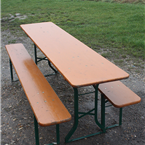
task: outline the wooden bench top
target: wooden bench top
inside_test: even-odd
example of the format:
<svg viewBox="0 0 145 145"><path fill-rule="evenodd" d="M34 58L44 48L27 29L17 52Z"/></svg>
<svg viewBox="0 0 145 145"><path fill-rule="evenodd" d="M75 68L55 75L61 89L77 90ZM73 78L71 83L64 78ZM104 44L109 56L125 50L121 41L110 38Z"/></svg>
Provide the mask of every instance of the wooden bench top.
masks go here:
<svg viewBox="0 0 145 145"><path fill-rule="evenodd" d="M84 44L68 33L53 23L51 22L42 22L44 23L25 24L20 26L24 31L49 60L57 69L64 77L73 87L84 86L103 83L103 82L107 82L117 80L123 79L129 77L129 74L124 71L106 59Z"/></svg>
<svg viewBox="0 0 145 145"><path fill-rule="evenodd" d="M6 45L6 49L8 53L16 72L23 88L28 99L32 109L38 122L41 126L47 126L62 123L71 120L71 116L52 88L43 75L30 56L22 44L13 44L9 45Z"/></svg>
<svg viewBox="0 0 145 145"><path fill-rule="evenodd" d="M123 82L117 81L113 81L115 82L104 83L99 85L99 91L105 95L105 96L115 107L120 108L130 105L132 105L140 102L141 100L142 99L131 90L122 83Z"/></svg>

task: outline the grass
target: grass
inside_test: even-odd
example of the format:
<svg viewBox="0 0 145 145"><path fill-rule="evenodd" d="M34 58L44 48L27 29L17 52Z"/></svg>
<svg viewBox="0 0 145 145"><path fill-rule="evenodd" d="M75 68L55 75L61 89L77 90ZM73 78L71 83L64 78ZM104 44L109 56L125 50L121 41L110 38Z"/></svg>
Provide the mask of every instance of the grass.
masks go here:
<svg viewBox="0 0 145 145"><path fill-rule="evenodd" d="M15 39L13 40L8 41L8 44L16 43L16 40Z"/></svg>
<svg viewBox="0 0 145 145"><path fill-rule="evenodd" d="M113 53L106 53L102 55L109 58L114 57L118 55L123 59L128 55L135 58L145 60L145 44L144 39L145 41L144 32L145 32L144 25L144 4L142 3L135 4L123 3L114 3L110 0L107 0L110 2L101 2L82 0L34 0L2 0L1 3L2 10L1 13L1 17L6 19L2 19L2 30L9 29L13 32L17 30L23 31L19 27L20 24L29 23L34 23L38 22L51 21L55 23L68 32L86 44L94 50L98 51L102 48L107 49ZM27 15L27 18L23 20L17 19L15 14L19 13L22 15ZM12 14L16 19L10 21L9 14Z"/></svg>

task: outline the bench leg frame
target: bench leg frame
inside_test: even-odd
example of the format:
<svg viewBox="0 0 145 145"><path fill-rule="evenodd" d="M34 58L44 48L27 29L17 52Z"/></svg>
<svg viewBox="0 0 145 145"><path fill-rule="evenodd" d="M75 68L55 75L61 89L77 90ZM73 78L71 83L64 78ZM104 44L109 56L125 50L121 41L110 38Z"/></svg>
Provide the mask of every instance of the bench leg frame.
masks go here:
<svg viewBox="0 0 145 145"><path fill-rule="evenodd" d="M38 125L35 115L34 118L34 123L35 133L35 137L36 145L39 145L39 134Z"/></svg>
<svg viewBox="0 0 145 145"><path fill-rule="evenodd" d="M122 108L120 108L119 113L119 124L115 124L107 127L105 127L105 98L104 94L101 94L101 122L104 127L105 130L108 129L122 125ZM111 104L111 106L112 106L112 105Z"/></svg>
<svg viewBox="0 0 145 145"><path fill-rule="evenodd" d="M13 66L11 61L9 57L10 70L11 79L11 83L12 82L20 81L17 79L18 80L14 80L13 75Z"/></svg>
<svg viewBox="0 0 145 145"><path fill-rule="evenodd" d="M38 123L34 114L34 123L35 135L35 139L36 145L39 145L39 134ZM59 124L57 124L56 127L56 136L57 142L55 142L48 144L44 144L47 145L56 145L60 144L60 140L59 129Z"/></svg>

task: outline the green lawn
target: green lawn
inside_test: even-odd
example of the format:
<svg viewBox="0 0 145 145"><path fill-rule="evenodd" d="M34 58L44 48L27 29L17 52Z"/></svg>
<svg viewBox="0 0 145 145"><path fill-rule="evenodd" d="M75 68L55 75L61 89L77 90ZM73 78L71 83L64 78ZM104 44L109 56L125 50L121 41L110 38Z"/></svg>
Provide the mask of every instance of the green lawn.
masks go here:
<svg viewBox="0 0 145 145"><path fill-rule="evenodd" d="M97 51L101 48L105 48L114 54L114 57L118 55L123 58L129 55L138 59L145 60L145 44L144 39L145 41L144 32L145 32L144 25L144 16L145 12L143 3L133 4L124 3L120 4L121 3L101 2L92 1L74 0L2 0L1 3L2 10L1 11L1 17L9 17L9 13L15 16L16 13L20 13L22 15L27 15L27 18L23 20L15 19L14 21L10 21L9 18L2 20L2 30L9 28L12 31L20 30L22 31L19 27L20 24L29 23L34 23L38 22L51 21L58 25L77 38L89 46ZM106 57L113 56L108 54Z"/></svg>

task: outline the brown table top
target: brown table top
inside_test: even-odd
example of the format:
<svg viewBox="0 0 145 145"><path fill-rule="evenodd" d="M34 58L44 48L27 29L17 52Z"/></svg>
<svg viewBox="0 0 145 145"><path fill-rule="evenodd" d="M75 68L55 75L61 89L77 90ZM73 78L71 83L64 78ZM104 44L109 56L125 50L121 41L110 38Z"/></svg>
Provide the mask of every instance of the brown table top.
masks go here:
<svg viewBox="0 0 145 145"><path fill-rule="evenodd" d="M64 77L73 87L84 86L96 84L123 79L129 77L129 74L124 71L93 50L84 44L68 33L53 23L51 22L42 22L44 23L25 24L20 26L23 30L31 39L35 44L43 53L57 69Z"/></svg>

